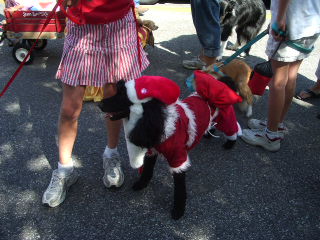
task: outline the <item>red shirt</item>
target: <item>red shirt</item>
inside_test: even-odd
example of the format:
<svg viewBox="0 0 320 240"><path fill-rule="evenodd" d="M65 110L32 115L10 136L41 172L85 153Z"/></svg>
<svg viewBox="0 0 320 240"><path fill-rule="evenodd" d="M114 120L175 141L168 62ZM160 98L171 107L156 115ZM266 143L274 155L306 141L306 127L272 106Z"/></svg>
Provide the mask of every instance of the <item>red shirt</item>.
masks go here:
<svg viewBox="0 0 320 240"><path fill-rule="evenodd" d="M134 6L133 0L79 0L77 5L69 8L68 13L74 17L80 20L80 24L104 24L112 22L122 18L127 14L132 6Z"/></svg>

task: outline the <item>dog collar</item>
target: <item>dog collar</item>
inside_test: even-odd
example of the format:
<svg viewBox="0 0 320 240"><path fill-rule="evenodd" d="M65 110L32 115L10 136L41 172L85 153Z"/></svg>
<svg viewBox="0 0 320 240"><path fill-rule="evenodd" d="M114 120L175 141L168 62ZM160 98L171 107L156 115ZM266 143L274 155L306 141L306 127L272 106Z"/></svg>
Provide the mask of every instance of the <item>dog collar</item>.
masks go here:
<svg viewBox="0 0 320 240"><path fill-rule="evenodd" d="M215 72L221 75L222 76L226 76L223 72L222 73L220 69L215 63L213 66L214 73Z"/></svg>

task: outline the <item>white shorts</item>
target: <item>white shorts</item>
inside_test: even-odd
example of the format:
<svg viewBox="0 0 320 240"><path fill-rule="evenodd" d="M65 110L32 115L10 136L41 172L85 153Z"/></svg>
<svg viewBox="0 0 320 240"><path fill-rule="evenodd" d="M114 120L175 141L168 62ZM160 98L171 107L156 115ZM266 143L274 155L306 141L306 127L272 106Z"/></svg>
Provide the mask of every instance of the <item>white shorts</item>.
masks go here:
<svg viewBox="0 0 320 240"><path fill-rule="evenodd" d="M270 58L277 61L286 62L294 62L308 57L310 53L304 53L297 50L289 46L284 42L281 42L281 44L279 48L278 47L280 43L279 41L276 41L270 33L267 45L267 47L265 52L270 60ZM319 34L316 34L310 37L307 37L296 40L294 40L294 42L306 48L310 48L314 46L315 43L319 36ZM276 49L278 51L275 53Z"/></svg>

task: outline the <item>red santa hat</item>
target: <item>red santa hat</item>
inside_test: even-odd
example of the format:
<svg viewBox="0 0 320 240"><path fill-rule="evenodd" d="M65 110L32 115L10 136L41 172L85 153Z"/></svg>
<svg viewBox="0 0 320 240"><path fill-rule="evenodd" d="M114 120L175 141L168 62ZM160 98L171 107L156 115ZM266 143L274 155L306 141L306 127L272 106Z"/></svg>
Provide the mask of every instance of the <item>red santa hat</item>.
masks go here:
<svg viewBox="0 0 320 240"><path fill-rule="evenodd" d="M230 88L224 83L216 79L212 76L209 74L202 71L198 70L194 71L196 86L196 90L200 96L201 95L205 99L216 106L220 108L224 107L225 106L232 105L237 103L242 102L242 98L234 91Z"/></svg>
<svg viewBox="0 0 320 240"><path fill-rule="evenodd" d="M142 76L140 78L126 82L127 93L129 98L131 102L136 103L143 103L148 101L152 98L155 98L168 105L175 103L178 99L180 95L180 89L178 85L173 81L167 78L159 76Z"/></svg>

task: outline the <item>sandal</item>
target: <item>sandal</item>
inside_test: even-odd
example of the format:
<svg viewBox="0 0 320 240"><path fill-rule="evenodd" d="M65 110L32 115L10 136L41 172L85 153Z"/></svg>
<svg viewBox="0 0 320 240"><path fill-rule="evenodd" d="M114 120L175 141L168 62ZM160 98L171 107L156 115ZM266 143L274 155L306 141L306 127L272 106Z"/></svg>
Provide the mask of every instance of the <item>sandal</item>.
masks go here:
<svg viewBox="0 0 320 240"><path fill-rule="evenodd" d="M317 93L313 91L310 89L306 89L301 92L299 93L301 94L296 94L295 97L296 98L300 100L306 100L314 98L320 98L320 93ZM304 92L308 94L309 96L303 98L301 95L302 92Z"/></svg>

